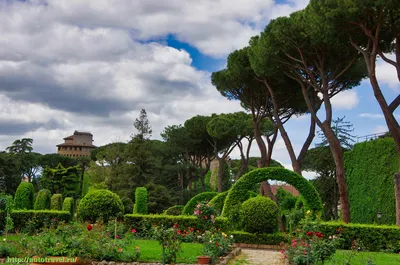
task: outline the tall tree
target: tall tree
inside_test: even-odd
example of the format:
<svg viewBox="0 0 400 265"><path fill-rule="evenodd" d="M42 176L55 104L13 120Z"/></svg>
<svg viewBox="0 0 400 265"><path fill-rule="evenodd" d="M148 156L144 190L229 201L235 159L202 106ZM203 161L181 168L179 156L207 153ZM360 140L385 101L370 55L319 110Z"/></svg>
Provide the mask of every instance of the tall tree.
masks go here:
<svg viewBox="0 0 400 265"><path fill-rule="evenodd" d="M151 137L152 131L145 109L142 109L140 113L139 118L136 119L134 123L134 126L138 132L136 133L134 137L136 137L141 141L142 141Z"/></svg>
<svg viewBox="0 0 400 265"><path fill-rule="evenodd" d="M353 147L354 140L355 136L350 133L354 131L353 125L349 122L348 121L344 121L345 117L345 116L341 118L339 118L339 117L333 120L332 123L332 128L335 134L339 140L340 144L343 148L350 149L354 148ZM323 132L319 131L318 134L322 141L321 143L316 144L316 146L328 146L329 144L327 139Z"/></svg>
<svg viewBox="0 0 400 265"><path fill-rule="evenodd" d="M399 163L399 169L394 175L394 184L396 203L396 224L400 227L400 129L399 124L394 115L394 112L400 104L400 94L389 103L383 94L376 73L376 62L379 55L386 63L396 68L398 80L400 81L400 20L399 16L400 8L400 2L393 0L384 0L380 1L370 0L350 0L346 1L336 0L312 0L309 5L320 16L330 18L327 22L335 26L336 34L342 37L342 42L349 42L357 53L361 54L367 70L368 77L376 99L381 109L390 133L395 142ZM386 53L394 53L395 59L391 59Z"/></svg>

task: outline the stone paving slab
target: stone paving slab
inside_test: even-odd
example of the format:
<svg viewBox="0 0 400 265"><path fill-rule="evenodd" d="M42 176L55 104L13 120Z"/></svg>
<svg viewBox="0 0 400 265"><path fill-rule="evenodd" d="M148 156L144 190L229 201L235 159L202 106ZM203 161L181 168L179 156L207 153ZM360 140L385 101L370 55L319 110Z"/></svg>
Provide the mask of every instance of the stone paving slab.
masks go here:
<svg viewBox="0 0 400 265"><path fill-rule="evenodd" d="M246 255L247 255L246 261L247 260L249 261L249 265L284 265L285 263L282 254L278 251L274 250L256 249L242 249L242 253Z"/></svg>

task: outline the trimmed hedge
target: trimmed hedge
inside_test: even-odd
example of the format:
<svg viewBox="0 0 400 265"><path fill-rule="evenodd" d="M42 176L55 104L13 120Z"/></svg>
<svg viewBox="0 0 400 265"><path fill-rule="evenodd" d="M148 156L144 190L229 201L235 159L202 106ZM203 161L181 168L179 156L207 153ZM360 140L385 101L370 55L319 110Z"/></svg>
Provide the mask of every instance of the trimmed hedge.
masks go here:
<svg viewBox="0 0 400 265"><path fill-rule="evenodd" d="M14 201L14 208L17 209L24 209L29 210L33 209L34 197L34 187L32 183L25 182L21 182L18 187L15 194Z"/></svg>
<svg viewBox="0 0 400 265"><path fill-rule="evenodd" d="M338 222L324 222L319 224L320 230L322 233L328 236L337 234L340 227L341 229L341 236L344 240L342 248L346 249L350 249L352 244L353 240L358 240L364 248L364 250L373 251L390 250L397 253L400 252L400 227L395 226L379 225L353 224L346 224Z"/></svg>
<svg viewBox="0 0 400 265"><path fill-rule="evenodd" d="M67 211L70 212L71 216L73 216L74 212L74 199L71 197L66 197L64 200L62 209L63 211Z"/></svg>
<svg viewBox="0 0 400 265"><path fill-rule="evenodd" d="M71 220L71 216L69 212L65 211L40 210L14 210L11 215L14 223L14 227L17 232L29 227L30 225L29 230L32 231L32 229L39 229L45 226L49 227L48 226L56 224L62 222L68 222Z"/></svg>
<svg viewBox="0 0 400 265"><path fill-rule="evenodd" d="M269 233L273 232L277 230L277 224L278 208L277 204L270 199L262 196L258 196L247 200L241 205L241 211L243 230L250 233Z"/></svg>
<svg viewBox="0 0 400 265"><path fill-rule="evenodd" d="M89 175L86 173L84 173L82 187L82 197L84 197L89 191Z"/></svg>
<svg viewBox="0 0 400 265"><path fill-rule="evenodd" d="M135 191L135 202L133 210L134 215L135 214L147 214L148 212L148 193L146 188L144 187L137 187Z"/></svg>
<svg viewBox="0 0 400 265"><path fill-rule="evenodd" d="M38 192L34 206L34 210L49 210L51 205L51 192L47 189L43 189Z"/></svg>
<svg viewBox="0 0 400 265"><path fill-rule="evenodd" d="M84 197L80 201L78 208L78 216L81 220L90 222L95 223L99 219L106 223L107 223L110 218L122 216L124 211L124 207L120 198L118 195L108 190L95 190L97 191L90 192Z"/></svg>
<svg viewBox="0 0 400 265"><path fill-rule="evenodd" d="M345 153L344 158L346 174L346 180L348 189L351 215L352 222L368 224L377 222L377 212L382 211L382 217L379 224L395 224L396 220L395 215L394 174L399 168L395 144L393 138L382 138L380 139L355 144L352 150Z"/></svg>
<svg viewBox="0 0 400 265"><path fill-rule="evenodd" d="M184 205L177 205L173 206L164 211L164 214L167 215L178 216L182 214L182 211L184 207Z"/></svg>
<svg viewBox="0 0 400 265"><path fill-rule="evenodd" d="M180 227L185 228L191 227L197 229L199 226L199 219L195 216L181 216L159 215L146 215L128 214L124 216L124 221L126 226L131 229L133 228L137 229L146 230L150 229L152 224L163 225L167 227L171 227L175 224L178 224ZM223 231L229 231L230 227L229 223L227 218L219 217L215 217L215 227L219 228Z"/></svg>
<svg viewBox="0 0 400 265"><path fill-rule="evenodd" d="M205 201L209 201L219 193L217 192L204 192L198 194L189 200L185 206L182 211L182 215L193 215L194 211L195 208L198 203Z"/></svg>
<svg viewBox="0 0 400 265"><path fill-rule="evenodd" d="M231 233L233 236L235 244L236 243L254 244L261 245L278 245L282 242L286 243L289 242L289 236L283 233L261 234L256 234L240 231L234 231Z"/></svg>
<svg viewBox="0 0 400 265"><path fill-rule="evenodd" d="M244 175L235 183L233 187L229 190L222 213L222 216L229 218L231 222L238 223L241 218L240 215L240 206L244 201L248 199L248 190L251 190L254 185L263 181L274 180L284 181L293 186L303 195L309 206L314 212L321 212L323 209L323 205L318 193L313 185L306 179L300 175L292 171L283 168L273 167L269 167L267 168L262 168L256 169Z"/></svg>
<svg viewBox="0 0 400 265"><path fill-rule="evenodd" d="M61 211L62 210L63 202L62 198L62 194L53 194L53 196L51 198L51 210Z"/></svg>
<svg viewBox="0 0 400 265"><path fill-rule="evenodd" d="M217 195L212 198L209 202L210 205L214 207L215 210L220 214L221 214L224 204L224 202L228 193L228 191L223 192L217 194Z"/></svg>

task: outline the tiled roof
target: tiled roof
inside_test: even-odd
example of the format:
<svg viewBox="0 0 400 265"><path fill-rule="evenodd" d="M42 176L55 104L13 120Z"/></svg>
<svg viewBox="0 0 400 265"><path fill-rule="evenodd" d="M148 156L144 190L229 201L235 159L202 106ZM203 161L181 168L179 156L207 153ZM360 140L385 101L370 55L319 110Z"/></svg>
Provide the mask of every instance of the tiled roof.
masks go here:
<svg viewBox="0 0 400 265"><path fill-rule="evenodd" d="M285 185L271 185L271 189L273 194L276 194L278 189L281 187L285 190L289 192L293 195L295 196L299 196L300 195L299 191L292 186L288 184L283 184Z"/></svg>

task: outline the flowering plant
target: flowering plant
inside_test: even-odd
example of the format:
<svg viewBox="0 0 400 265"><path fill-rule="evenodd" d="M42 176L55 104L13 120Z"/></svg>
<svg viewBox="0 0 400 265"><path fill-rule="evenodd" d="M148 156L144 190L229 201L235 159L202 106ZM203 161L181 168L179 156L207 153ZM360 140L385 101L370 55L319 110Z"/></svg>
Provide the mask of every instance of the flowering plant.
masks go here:
<svg viewBox="0 0 400 265"><path fill-rule="evenodd" d="M198 217L200 220L200 229L204 229L205 230L209 229L214 226L215 221L215 217L217 213L215 209L207 203L205 202L200 202L196 207L194 211L194 215Z"/></svg>
<svg viewBox="0 0 400 265"><path fill-rule="evenodd" d="M181 249L181 241L180 239L181 233L179 233L179 225L175 224L171 229L162 225L160 226L153 226L152 229L154 238L159 241L159 242L162 247L162 264L171 263L176 263L177 254Z"/></svg>
<svg viewBox="0 0 400 265"><path fill-rule="evenodd" d="M203 248L203 255L208 256L209 256L213 264L215 262L217 258L224 255L228 253L233 242L233 237L226 234L226 233L222 232L218 229L213 229L206 231L203 235L204 239Z"/></svg>

